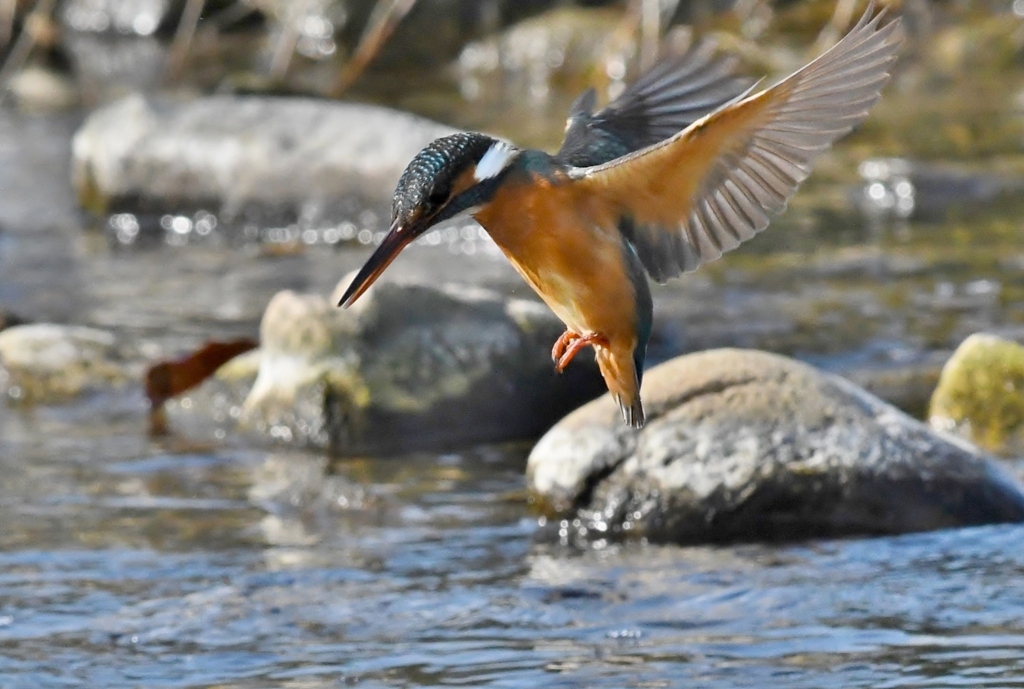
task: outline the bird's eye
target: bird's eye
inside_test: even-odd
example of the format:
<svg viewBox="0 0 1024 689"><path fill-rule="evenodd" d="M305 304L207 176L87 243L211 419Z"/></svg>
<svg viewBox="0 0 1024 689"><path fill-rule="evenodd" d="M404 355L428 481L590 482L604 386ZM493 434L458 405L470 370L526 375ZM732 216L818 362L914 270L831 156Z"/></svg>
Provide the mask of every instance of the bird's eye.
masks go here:
<svg viewBox="0 0 1024 689"><path fill-rule="evenodd" d="M442 188L433 190L428 197L428 201L433 207L441 206L447 200L448 196L447 190Z"/></svg>

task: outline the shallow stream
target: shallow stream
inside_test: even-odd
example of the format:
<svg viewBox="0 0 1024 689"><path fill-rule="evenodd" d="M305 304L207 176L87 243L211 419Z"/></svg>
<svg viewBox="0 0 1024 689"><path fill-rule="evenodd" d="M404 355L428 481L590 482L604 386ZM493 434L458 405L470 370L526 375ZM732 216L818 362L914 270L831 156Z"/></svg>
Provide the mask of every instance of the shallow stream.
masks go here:
<svg viewBox="0 0 1024 689"><path fill-rule="evenodd" d="M148 437L142 392L129 390L57 406L0 405L0 686L224 687L453 686L526 687L1024 687L1024 526L998 526L887 538L768 546L678 547L596 542L583 549L561 543L559 524L539 522L526 503L522 474L529 445L474 448L453 454L328 459L309 452L255 450L231 442L203 446L182 433L158 440ZM974 98L950 110L951 128L966 122L968 141L936 129L932 138L905 121L912 106L943 112L965 81L946 82L922 105L920 89L895 92L883 106L879 125L840 149L785 217L758 240L703 272L657 291L656 361L683 351L723 345L754 346L795 355L827 368L872 380L889 371L912 408L920 396L903 388L920 384L965 336L981 329L1019 336L1024 332L1024 194L1014 191L972 199L971 185L997 171L1012 187L1021 177L1023 70L994 84L972 83ZM161 354L176 353L210 338L253 334L269 297L284 288L325 293L366 257L366 249L320 245L286 252L210 238L173 247L169 241L124 247L75 208L68 181L69 139L81 114L30 116L0 110L0 306L31 320L82 323L122 331ZM873 193L854 170L869 156L918 153L941 165L954 161L967 186L939 187L936 211L904 220L889 212L863 213L850 201ZM436 271L504 285L516 278L472 238L410 250L394 267L426 275ZM470 108L459 125L488 119Z"/></svg>

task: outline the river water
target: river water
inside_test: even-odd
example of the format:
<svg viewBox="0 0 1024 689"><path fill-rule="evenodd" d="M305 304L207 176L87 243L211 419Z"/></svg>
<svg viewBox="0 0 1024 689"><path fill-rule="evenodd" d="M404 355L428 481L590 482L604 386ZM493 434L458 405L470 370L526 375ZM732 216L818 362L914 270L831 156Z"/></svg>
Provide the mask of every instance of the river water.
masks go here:
<svg viewBox="0 0 1024 689"><path fill-rule="evenodd" d="M562 544L558 524L539 521L525 500L523 473L528 445L483 446L451 454L329 459L310 451L253 449L234 439L206 445L182 431L165 438L148 437L143 393L130 389L54 406L0 406L0 687L430 687L1024 687L1024 526L998 526L875 539L686 548L630 543ZM970 186L940 187L939 196L963 194L969 203L908 220L871 218L849 201L865 191L853 169L869 155L922 152L967 174L1020 171L1021 115L1013 95L1024 83L1017 72L1014 80L973 87L1001 101L978 100L976 114L960 103L949 121L983 124L994 113L1018 123L992 141L979 134L965 150L948 151L898 115L911 104L938 111L956 97L956 83L922 101L921 91L894 95L885 121L893 127L842 147L785 218L749 247L684 281L657 290L656 360L683 351L723 345L756 346L795 355L856 378L894 371L902 393L968 334L984 328L1018 336L1024 326L1024 244L1020 242L1024 202L1016 192L970 203ZM178 352L211 337L252 335L269 296L284 288L326 293L366 256L366 249L319 246L291 253L222 241L123 247L76 209L68 183L69 141L81 114L30 116L0 110L0 306L37 321L75 322L113 329L162 354ZM450 248L417 247L402 257L408 272L458 266L471 242ZM482 281L505 282L514 278L501 261L475 257Z"/></svg>
<svg viewBox="0 0 1024 689"><path fill-rule="evenodd" d="M463 453L328 461L317 455L155 443L147 438L135 402L109 399L101 406L6 412L0 420L0 518L0 685L7 687L75 686L148 687L424 687L429 686L586 687L1024 687L1024 526L997 526L887 538L775 546L689 547L601 544L582 550L560 545L527 509L521 487L526 447L481 447Z"/></svg>

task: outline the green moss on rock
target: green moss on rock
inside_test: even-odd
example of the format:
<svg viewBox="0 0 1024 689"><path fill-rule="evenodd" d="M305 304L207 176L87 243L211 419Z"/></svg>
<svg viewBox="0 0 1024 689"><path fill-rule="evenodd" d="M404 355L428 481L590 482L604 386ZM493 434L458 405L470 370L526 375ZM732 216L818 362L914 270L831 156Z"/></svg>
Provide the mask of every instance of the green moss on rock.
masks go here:
<svg viewBox="0 0 1024 689"><path fill-rule="evenodd" d="M1024 346L992 335L975 334L965 340L946 364L931 400L929 415L931 424L935 427L956 432L985 449L1004 455L1021 454L1024 449Z"/></svg>

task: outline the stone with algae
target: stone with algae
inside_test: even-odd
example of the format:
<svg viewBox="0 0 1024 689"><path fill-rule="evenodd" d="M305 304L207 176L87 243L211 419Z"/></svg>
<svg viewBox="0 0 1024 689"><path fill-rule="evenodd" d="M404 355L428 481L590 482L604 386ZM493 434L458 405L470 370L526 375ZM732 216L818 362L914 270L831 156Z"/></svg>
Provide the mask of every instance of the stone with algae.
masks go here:
<svg viewBox="0 0 1024 689"><path fill-rule="evenodd" d="M929 419L932 426L959 434L986 449L1001 455L1024 455L1024 346L990 334L976 334L966 338L943 368L938 385L931 398Z"/></svg>

